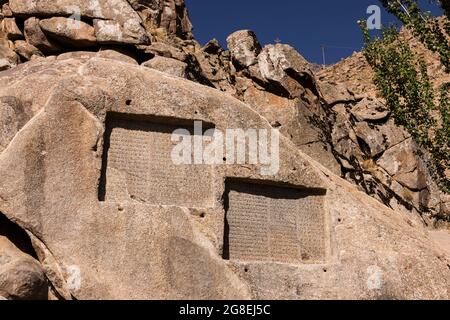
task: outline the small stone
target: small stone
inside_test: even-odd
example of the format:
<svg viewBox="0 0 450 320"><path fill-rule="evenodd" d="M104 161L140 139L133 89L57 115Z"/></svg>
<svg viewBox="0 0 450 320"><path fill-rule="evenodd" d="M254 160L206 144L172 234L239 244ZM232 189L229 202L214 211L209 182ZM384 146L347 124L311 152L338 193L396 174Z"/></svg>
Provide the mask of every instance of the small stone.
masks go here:
<svg viewBox="0 0 450 320"><path fill-rule="evenodd" d="M33 17L26 20L25 23L25 37L28 43L38 49L45 54L49 54L54 53L61 50L60 46L55 43L51 40L47 38L47 37L42 30L39 23L39 19Z"/></svg>
<svg viewBox="0 0 450 320"><path fill-rule="evenodd" d="M97 41L94 32L94 28L84 22L69 18L59 17L53 17L53 18L41 20L39 23L39 25L44 32L56 38L60 41L69 45L80 47L90 46L95 45Z"/></svg>

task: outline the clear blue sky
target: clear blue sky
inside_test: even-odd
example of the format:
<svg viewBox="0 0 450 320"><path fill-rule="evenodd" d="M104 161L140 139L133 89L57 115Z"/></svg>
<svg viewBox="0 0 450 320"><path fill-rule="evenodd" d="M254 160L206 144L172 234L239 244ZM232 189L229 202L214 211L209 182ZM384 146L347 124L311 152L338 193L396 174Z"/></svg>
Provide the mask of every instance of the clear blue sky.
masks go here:
<svg viewBox="0 0 450 320"><path fill-rule="evenodd" d="M226 0L222 1L212 0L185 0L193 23L195 36L200 43L204 44L211 39L216 38L225 46L225 38L233 32L242 29L250 29L256 32L261 43L265 44L274 43L276 39L293 46L306 58L311 62L322 63L321 44L327 45L326 53L327 63L334 63L362 48L362 36L356 21L368 17L366 11L369 5L379 4L378 0L306 0ZM433 14L437 15L441 14L439 8L435 5L429 5L427 0L421 1L424 10L433 9ZM382 18L383 24L389 24L397 20L383 11Z"/></svg>

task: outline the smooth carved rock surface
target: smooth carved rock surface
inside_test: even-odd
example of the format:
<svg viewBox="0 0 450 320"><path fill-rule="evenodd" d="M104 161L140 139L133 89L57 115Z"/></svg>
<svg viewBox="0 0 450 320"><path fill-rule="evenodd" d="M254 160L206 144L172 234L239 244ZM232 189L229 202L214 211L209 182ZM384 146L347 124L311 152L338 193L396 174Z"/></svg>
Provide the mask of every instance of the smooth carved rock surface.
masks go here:
<svg viewBox="0 0 450 320"><path fill-rule="evenodd" d="M282 136L280 140L280 172L269 179L261 175L259 166L228 166L215 168L211 190L196 188L192 191L212 200L213 205L205 208L187 208L174 201L174 206L156 205L145 199L99 199L104 155L107 151L105 133L108 114L121 114L155 120L162 125L170 125L181 119L188 122L200 119L219 128L271 128L270 123L241 102L216 90L136 65L98 57L92 53L60 59L38 59L0 74L0 97L13 97L21 103L25 120L10 130L18 132L0 155L0 210L29 233L48 278L61 297L83 299L153 299L157 298L184 299L387 299L448 299L450 282L449 262L443 251L436 246L422 225L415 223L410 214L392 210L358 190L298 150L292 142ZM320 191L320 205L309 197L303 198L305 211L296 213L291 204L266 196L262 199L266 209L273 205L286 208L270 218L284 237L280 246L265 246L276 252L269 261L243 257L226 259L226 210L223 201L227 179L244 179L253 183L275 185L286 184L291 188ZM308 235L312 254L319 252L320 264L309 264L306 255L288 264L278 249L289 248L302 252L305 242L297 241L289 231L295 224L293 217L305 220L296 226L318 226L317 233ZM241 200L242 195L231 194L229 212L242 212L255 219L254 207L246 209ZM235 241L229 253L238 252L240 243ZM233 235L231 218L228 233ZM160 172L168 172L163 164Z"/></svg>

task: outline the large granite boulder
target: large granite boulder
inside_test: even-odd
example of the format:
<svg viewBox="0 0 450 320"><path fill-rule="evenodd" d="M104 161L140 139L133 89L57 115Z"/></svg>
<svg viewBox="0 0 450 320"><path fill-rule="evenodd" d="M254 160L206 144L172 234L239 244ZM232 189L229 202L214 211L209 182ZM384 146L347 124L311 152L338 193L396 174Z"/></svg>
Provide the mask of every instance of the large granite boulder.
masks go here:
<svg viewBox="0 0 450 320"><path fill-rule="evenodd" d="M449 262L444 252L436 246L423 226L401 211L395 212L355 188L303 153L287 138L279 136L279 169L268 174L266 166L245 163L232 165L228 156L216 165L175 165L170 156L174 146L173 129L184 129L182 135L187 137L201 120L204 129L224 130L231 128L267 130L276 137L271 124L245 104L219 91L134 64L87 54L59 59L39 59L0 74L0 97L17 101L26 117L16 126L0 156L0 210L29 234L48 278L60 297L83 299L320 299L448 299L450 284ZM40 82L31 81L42 76L49 85L44 91Z"/></svg>
<svg viewBox="0 0 450 320"><path fill-rule="evenodd" d="M7 299L16 300L46 300L48 296L48 286L45 274L39 262L31 257L20 252L7 238L0 236L0 295Z"/></svg>
<svg viewBox="0 0 450 320"><path fill-rule="evenodd" d="M254 32L249 30L242 30L234 33L230 35L227 39L227 43L233 59L239 66L243 68L247 68L257 63L257 57L262 49L256 36Z"/></svg>
<svg viewBox="0 0 450 320"><path fill-rule="evenodd" d="M183 0L129 0L129 2L134 9L138 12L142 19L146 28L152 35L156 35L161 34L157 31L162 30L166 36L172 37L175 36L185 40L193 38L192 29L192 25L190 21L186 7Z"/></svg>

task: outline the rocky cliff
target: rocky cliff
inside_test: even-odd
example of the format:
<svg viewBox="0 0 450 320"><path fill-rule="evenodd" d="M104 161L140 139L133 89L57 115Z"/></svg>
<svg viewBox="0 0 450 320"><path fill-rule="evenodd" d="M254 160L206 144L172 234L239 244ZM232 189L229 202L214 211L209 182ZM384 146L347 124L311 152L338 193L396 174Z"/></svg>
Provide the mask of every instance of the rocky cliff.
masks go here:
<svg viewBox="0 0 450 320"><path fill-rule="evenodd" d="M0 153L0 295L8 299L58 299L321 299L449 299L450 259L426 228L436 223L436 217L449 217L450 199L434 184L425 159L405 129L396 125L373 83L371 70L361 53L318 72L293 47L283 44L261 46L254 32L245 29L228 36L226 50L214 39L202 47L195 39L183 0L149 0L35 1L0 1ZM168 158L171 130L180 126L189 131L197 120L218 129L243 128L275 129L281 133L280 171L269 179L260 175L259 165L224 165L201 167L172 167ZM449 79L438 59L405 32L415 50L422 53L433 72L436 85ZM437 237L441 244L448 240L445 232Z"/></svg>

